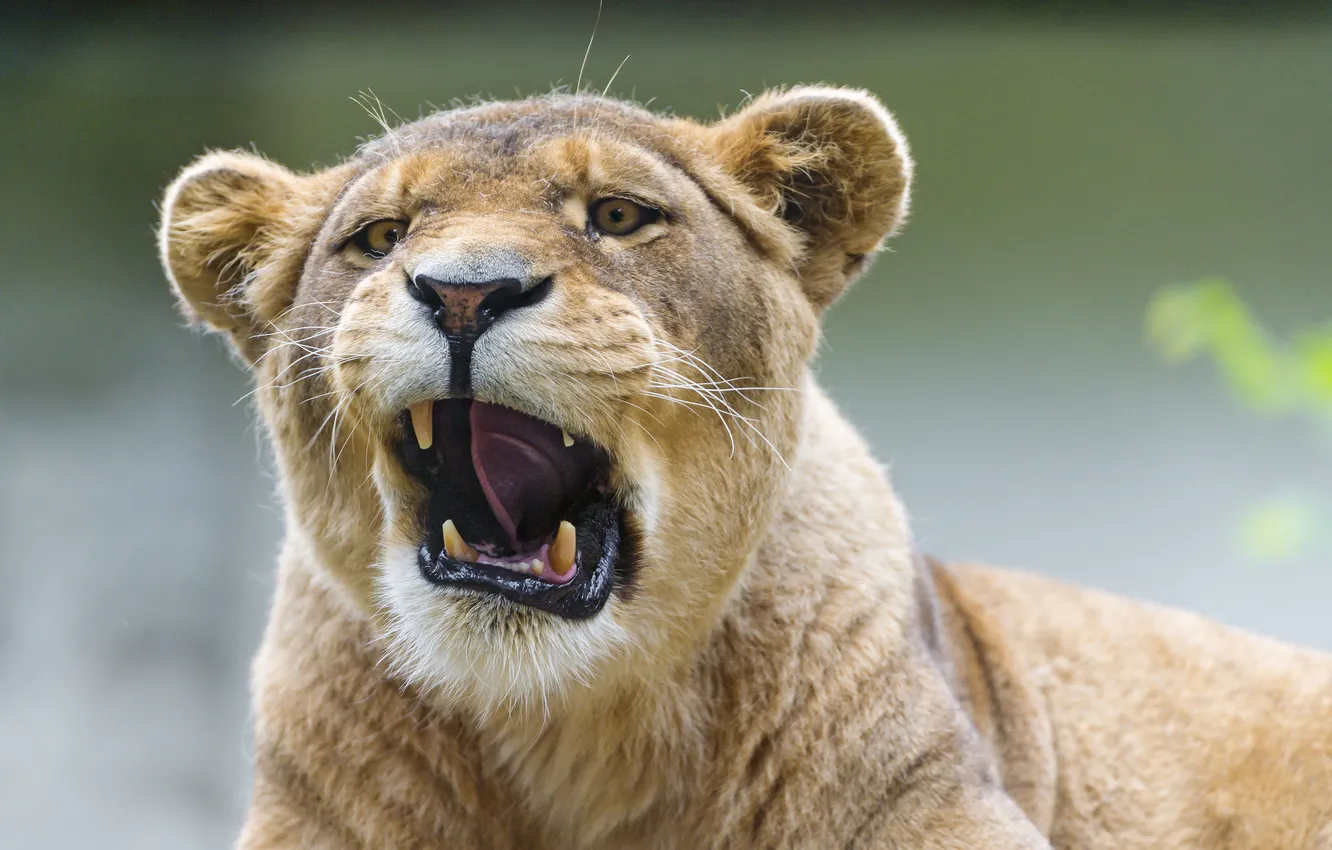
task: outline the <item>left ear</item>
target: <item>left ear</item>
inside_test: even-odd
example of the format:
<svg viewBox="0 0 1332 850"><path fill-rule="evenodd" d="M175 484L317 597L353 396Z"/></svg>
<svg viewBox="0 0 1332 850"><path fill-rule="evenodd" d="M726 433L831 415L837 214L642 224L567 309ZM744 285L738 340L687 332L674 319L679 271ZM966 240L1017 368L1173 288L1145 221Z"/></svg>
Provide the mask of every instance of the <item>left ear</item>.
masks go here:
<svg viewBox="0 0 1332 850"><path fill-rule="evenodd" d="M873 255L906 218L913 165L906 140L890 113L868 92L843 88L804 86L764 93L742 110L708 129L708 144L721 169L746 186L762 208L800 230L805 238L805 251L797 266L807 295L818 309L828 306L867 265Z"/></svg>

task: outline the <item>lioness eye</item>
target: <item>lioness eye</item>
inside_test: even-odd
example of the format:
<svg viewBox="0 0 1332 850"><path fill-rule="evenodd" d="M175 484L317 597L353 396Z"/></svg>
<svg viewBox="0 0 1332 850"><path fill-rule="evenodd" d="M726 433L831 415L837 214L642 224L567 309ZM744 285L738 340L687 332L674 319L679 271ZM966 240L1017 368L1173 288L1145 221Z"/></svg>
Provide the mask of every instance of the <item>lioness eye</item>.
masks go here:
<svg viewBox="0 0 1332 850"><path fill-rule="evenodd" d="M614 236L623 236L631 233L659 218L661 214L659 210L643 206L627 199L611 197L599 200L593 203L589 211L591 224L599 232Z"/></svg>
<svg viewBox="0 0 1332 850"><path fill-rule="evenodd" d="M353 237L353 241L360 250L368 256L375 258L383 258L406 234L409 223L399 220L380 220L367 225Z"/></svg>

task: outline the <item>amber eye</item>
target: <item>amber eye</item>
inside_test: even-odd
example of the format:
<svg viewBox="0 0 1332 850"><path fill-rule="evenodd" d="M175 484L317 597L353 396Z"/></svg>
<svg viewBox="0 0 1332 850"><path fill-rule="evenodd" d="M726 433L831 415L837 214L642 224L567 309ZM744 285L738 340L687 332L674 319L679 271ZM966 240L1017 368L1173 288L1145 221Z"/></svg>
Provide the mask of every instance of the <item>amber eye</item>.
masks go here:
<svg viewBox="0 0 1332 850"><path fill-rule="evenodd" d="M400 220L381 220L372 223L363 228L353 238L354 244L366 255L375 258L382 258L407 235L408 223Z"/></svg>
<svg viewBox="0 0 1332 850"><path fill-rule="evenodd" d="M601 233L614 236L622 236L627 235L660 218L660 211L623 198L610 197L596 201L590 206L589 215L592 226Z"/></svg>

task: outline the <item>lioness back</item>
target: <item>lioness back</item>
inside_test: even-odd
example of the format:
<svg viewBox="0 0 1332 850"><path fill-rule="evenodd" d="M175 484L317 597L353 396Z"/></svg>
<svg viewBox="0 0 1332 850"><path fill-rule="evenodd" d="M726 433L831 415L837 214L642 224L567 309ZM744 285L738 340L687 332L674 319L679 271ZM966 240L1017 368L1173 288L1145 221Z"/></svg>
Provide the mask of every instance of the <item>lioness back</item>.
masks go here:
<svg viewBox="0 0 1332 850"><path fill-rule="evenodd" d="M1041 729L1023 743L1041 758L1017 767L1039 781L1053 808L1051 839L1059 847L1332 848L1332 663L1328 656L1227 627L1191 613L1141 603L1035 576L961 564L944 580L966 625L959 642L999 671L998 681L1021 681L1018 709L1036 718ZM1006 712L1005 693L989 672L991 711Z"/></svg>

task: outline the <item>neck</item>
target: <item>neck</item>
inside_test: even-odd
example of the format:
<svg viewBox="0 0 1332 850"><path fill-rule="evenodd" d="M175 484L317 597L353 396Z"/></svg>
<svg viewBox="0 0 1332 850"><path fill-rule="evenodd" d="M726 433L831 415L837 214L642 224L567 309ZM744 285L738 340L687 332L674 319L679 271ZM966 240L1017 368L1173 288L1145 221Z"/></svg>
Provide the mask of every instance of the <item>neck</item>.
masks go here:
<svg viewBox="0 0 1332 850"><path fill-rule="evenodd" d="M912 549L902 508L865 443L812 382L807 393L803 437L773 518L707 638L685 663L647 675L616 676L574 693L556 709L490 716L482 724L483 735L509 768L522 794L544 812L571 843L601 843L611 836L632 829L650 829L659 818L673 817L694 796L712 766L707 754L727 751L719 742L745 720L733 715L756 699L762 703L779 697L774 693L758 693L737 702L735 687L782 687L794 660L792 641L831 599L847 611L873 597L876 617L885 616L903 631L914 613Z"/></svg>

